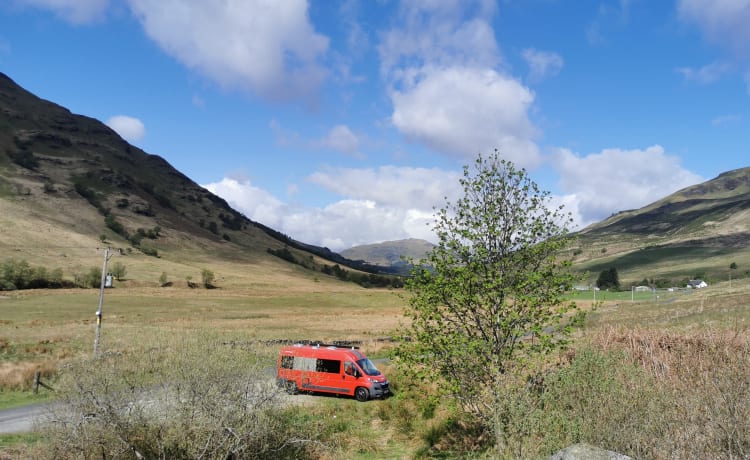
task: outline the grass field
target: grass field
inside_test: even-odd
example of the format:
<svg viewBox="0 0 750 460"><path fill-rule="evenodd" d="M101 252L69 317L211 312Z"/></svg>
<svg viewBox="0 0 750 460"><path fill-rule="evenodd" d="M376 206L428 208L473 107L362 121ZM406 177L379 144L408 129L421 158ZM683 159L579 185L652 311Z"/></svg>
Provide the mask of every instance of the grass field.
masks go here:
<svg viewBox="0 0 750 460"><path fill-rule="evenodd" d="M312 289L268 291L257 292L250 289L124 288L106 289L104 297L100 346L103 351L136 353L143 352L141 344L149 343L148 337L191 334L202 331L218 331L226 341L243 342L277 340L375 340L392 335L401 320L403 302L397 291L360 289L346 282L323 287L318 292ZM0 353L4 359L0 369L0 388L26 389L35 369L49 370L66 359L93 351L99 291L94 289L19 291L0 296Z"/></svg>
<svg viewBox="0 0 750 460"><path fill-rule="evenodd" d="M239 346L265 358L271 367L279 346L265 344L276 339L363 340L362 350L372 357L384 356L390 344L380 339L392 336L402 322L405 300L401 291L364 289L349 283L313 280L287 288L270 282L244 287L239 282L219 289L190 289L186 285L163 288L123 284L104 292L101 350L108 354L137 358L149 355L156 346L190 336L211 335L215 346ZM574 293L571 298L590 314L576 341L583 346L613 346L624 343L631 347L668 341L691 344L712 331L745 331L750 323L750 280L736 280L731 283L718 283L700 291L644 293L598 291L595 303L592 292ZM29 387L35 370L40 369L54 387L60 366L74 358L92 353L99 291L95 289L16 291L0 296L0 408L49 399L51 395L43 390L35 397ZM309 413L326 419L327 440L337 447L322 458L413 458L417 453L445 442L446 428L456 421L443 406L432 407L429 398L392 399L364 404L348 399L317 397ZM19 452L38 440L33 436L0 436L0 446L18 446ZM404 385L396 370L385 364L379 366L396 385ZM650 392L644 379L634 391ZM608 402L619 408L624 403L613 398ZM643 352L632 349L633 356L643 356ZM689 352L679 359L691 359ZM619 423L612 414L614 427Z"/></svg>

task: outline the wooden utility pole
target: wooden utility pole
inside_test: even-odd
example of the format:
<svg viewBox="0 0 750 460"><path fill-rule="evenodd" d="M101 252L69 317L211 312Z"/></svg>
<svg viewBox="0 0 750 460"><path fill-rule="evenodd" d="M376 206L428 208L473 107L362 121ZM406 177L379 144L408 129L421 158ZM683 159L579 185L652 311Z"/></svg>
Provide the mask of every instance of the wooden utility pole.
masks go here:
<svg viewBox="0 0 750 460"><path fill-rule="evenodd" d="M104 259L101 277L100 290L98 309L96 313L96 329L94 347L94 357L97 358L99 345L101 328L103 300L107 269L107 263L109 259L109 246L104 251Z"/></svg>

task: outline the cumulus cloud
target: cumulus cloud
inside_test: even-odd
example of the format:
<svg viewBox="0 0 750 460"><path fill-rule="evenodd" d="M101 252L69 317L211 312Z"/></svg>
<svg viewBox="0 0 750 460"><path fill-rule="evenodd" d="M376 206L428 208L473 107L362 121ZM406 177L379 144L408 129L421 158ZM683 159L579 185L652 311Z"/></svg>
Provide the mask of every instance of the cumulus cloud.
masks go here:
<svg viewBox="0 0 750 460"><path fill-rule="evenodd" d="M452 198L458 197L460 173L445 171L435 168L423 168L383 166L378 168L355 169L351 168L333 168L311 174L307 180L340 195L360 200L371 201L380 205L425 211L430 211L436 206L441 205L446 197Z"/></svg>
<svg viewBox="0 0 750 460"><path fill-rule="evenodd" d="M468 157L475 157L478 152L490 152L497 148L502 156L521 166L534 168L540 161L538 146L532 140L536 133L536 129L528 118L528 112L534 100L534 94L516 80L491 70L457 67L430 71L415 85L404 91L394 91L391 95L394 107L391 121L407 138L423 143L436 151Z"/></svg>
<svg viewBox="0 0 750 460"><path fill-rule="evenodd" d="M225 87L250 90L263 97L272 100L309 100L325 78L325 70L318 62L328 49L329 39L315 32L308 16L308 4L306 0L226 0L219 2L207 2L203 0L128 0L134 13L142 24L147 34L166 52L185 65L205 75Z"/></svg>
<svg viewBox="0 0 750 460"><path fill-rule="evenodd" d="M750 57L750 12L750 0L678 0L677 8L679 16L683 21L696 24L710 40L732 50L745 58Z"/></svg>
<svg viewBox="0 0 750 460"><path fill-rule="evenodd" d="M207 184L202 186L213 193L223 198L236 210L241 212L250 219L276 229L281 229L285 214L288 206L268 192L251 184L250 180L238 178L225 178L221 181Z"/></svg>
<svg viewBox="0 0 750 460"><path fill-rule="evenodd" d="M521 55L529 67L529 81L534 82L538 82L548 77L557 75L563 67L564 62L561 56L552 52L538 50L529 48L522 51Z"/></svg>
<svg viewBox="0 0 750 460"><path fill-rule="evenodd" d="M15 3L48 10L53 12L68 22L75 24L80 24L89 23L103 17L106 10L109 5L109 0L15 0Z"/></svg>
<svg viewBox="0 0 750 460"><path fill-rule="evenodd" d="M106 124L115 131L123 138L129 142L134 143L142 139L146 133L144 124L137 118L124 115L117 115L110 118L106 121Z"/></svg>
<svg viewBox="0 0 750 460"><path fill-rule="evenodd" d="M389 78L400 79L408 78L410 69L417 68L426 63L443 67L457 65L476 67L493 68L500 64L501 58L492 27L485 18L489 18L495 14L496 8L493 2L445 0L447 1L425 1L421 2L407 1L401 2L399 18L401 25L384 33L378 47L381 63L381 72Z"/></svg>
<svg viewBox="0 0 750 460"><path fill-rule="evenodd" d="M407 138L442 153L472 159L478 152L499 149L503 156L525 167L532 167L539 163L538 148L534 141L537 131L527 116L535 98L532 92L502 70L503 60L489 20L497 11L496 3L488 1L453 1L402 2L396 27L383 33L378 49L381 62L381 75L389 85L393 111L389 121Z"/></svg>
<svg viewBox="0 0 750 460"><path fill-rule="evenodd" d="M356 157L361 158L363 157L360 151L360 139L347 125L335 125L323 139L318 142L321 147L328 148Z"/></svg>
<svg viewBox="0 0 750 460"><path fill-rule="evenodd" d="M321 245L337 251L357 245L402 238L419 238L435 241L430 225L433 220L433 206L441 204L445 194L455 194L451 189L457 181L455 174L435 170L385 167L377 170L338 169L312 175L310 181L342 195L342 199L320 208L304 208L288 204L252 184L246 179L226 178L219 182L203 186L227 201L231 206L251 219L280 231L300 241Z"/></svg>
<svg viewBox="0 0 750 460"><path fill-rule="evenodd" d="M700 182L704 179L681 166L679 158L665 153L663 147L656 145L642 150L607 149L595 154L581 156L566 149L560 149L553 154L552 161L553 166L561 176L561 186L565 196L557 198L567 204L577 220L578 225L586 225L601 220L618 211L639 208L686 187Z"/></svg>

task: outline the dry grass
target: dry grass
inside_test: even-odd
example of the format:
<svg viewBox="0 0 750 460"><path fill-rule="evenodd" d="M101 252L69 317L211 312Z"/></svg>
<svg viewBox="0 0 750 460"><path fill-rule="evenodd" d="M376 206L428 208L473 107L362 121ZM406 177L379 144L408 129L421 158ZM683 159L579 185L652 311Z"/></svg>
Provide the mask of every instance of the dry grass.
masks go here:
<svg viewBox="0 0 750 460"><path fill-rule="evenodd" d="M47 379L57 374L58 361L54 360L47 360L49 361L15 363L7 362L0 363L0 388L15 390L30 390L34 379L35 373L40 371L42 379Z"/></svg>
<svg viewBox="0 0 750 460"><path fill-rule="evenodd" d="M105 291L101 340L101 349L105 351L132 354L142 353L153 336L178 336L216 330L227 342L254 343L280 339L299 340L364 340L362 347L368 353L376 353L385 346L379 339L393 335L400 322L403 300L393 291L372 289L368 290L346 283L319 282L301 283L287 288L269 285L262 289L248 288L191 289L184 287L161 288L141 287L119 287ZM17 369L33 369L46 362L45 369L70 358L92 352L95 329L95 314L98 304L98 290L94 289L15 291L0 299L0 355L7 366ZM25 374L13 372L14 377L0 377L0 389L25 388L15 380L29 380Z"/></svg>

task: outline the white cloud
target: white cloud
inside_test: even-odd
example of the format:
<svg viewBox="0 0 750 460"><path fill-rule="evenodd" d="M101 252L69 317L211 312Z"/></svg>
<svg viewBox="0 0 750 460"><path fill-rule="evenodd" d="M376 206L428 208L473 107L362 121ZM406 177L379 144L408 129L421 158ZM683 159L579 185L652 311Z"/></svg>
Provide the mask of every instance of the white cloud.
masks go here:
<svg viewBox="0 0 750 460"><path fill-rule="evenodd" d="M124 115L117 115L110 118L106 121L106 125L110 127L126 140L131 143L134 143L142 139L146 133L144 124L137 118Z"/></svg>
<svg viewBox="0 0 750 460"><path fill-rule="evenodd" d="M252 185L249 180L244 179L224 178L222 181L201 186L223 198L236 210L242 213L250 219L281 231L284 215L287 211L287 206L268 192Z"/></svg>
<svg viewBox="0 0 750 460"><path fill-rule="evenodd" d="M710 40L733 50L743 57L750 57L750 12L750 0L678 0L677 8L680 18L686 22L695 23Z"/></svg>
<svg viewBox="0 0 750 460"><path fill-rule="evenodd" d="M529 80L533 82L538 82L548 77L557 75L563 67L564 62L561 56L555 53L528 48L522 51L522 56L529 67Z"/></svg>
<svg viewBox="0 0 750 460"><path fill-rule="evenodd" d="M409 218L409 212L399 208L379 206L372 201L362 200L342 200L320 209L308 210L287 216L284 227L287 234L294 235L295 239L306 241L316 241L321 245L329 248L335 251L339 251L357 245L366 244L389 239L399 239L413 237L419 237L421 228L416 228L415 222Z"/></svg>
<svg viewBox="0 0 750 460"><path fill-rule="evenodd" d="M534 99L533 93L517 81L491 70L453 67L429 72L414 86L404 91L393 91L392 98L394 109L391 119L393 124L408 138L422 143L437 151L472 158L479 152L490 152L497 148L502 156L523 167L535 167L540 159L537 145L532 140L536 133L536 129L527 116Z"/></svg>
<svg viewBox="0 0 750 460"><path fill-rule="evenodd" d="M379 205L425 211L430 211L435 207L443 204L445 197L454 198L459 192L459 174L455 172L448 172L433 168L418 168L383 166L376 169L360 169L338 168L317 172L309 176L308 180L340 195L359 200L371 201Z"/></svg>
<svg viewBox="0 0 750 460"><path fill-rule="evenodd" d="M552 156L552 164L561 176L561 187L566 195L557 199L567 202L579 225L586 225L601 220L618 211L642 207L685 187L704 181L701 177L682 167L678 157L666 154L662 146L657 145L641 150L608 149L584 157L565 149L560 149Z"/></svg>
<svg viewBox="0 0 750 460"><path fill-rule="evenodd" d="M134 13L141 22L146 32L162 49L185 65L207 76L225 87L251 90L265 98L273 100L308 100L325 78L325 71L318 61L328 49L329 39L315 32L307 14L308 4L306 0L226 0L219 2L207 2L203 0L128 0Z"/></svg>
<svg viewBox="0 0 750 460"><path fill-rule="evenodd" d="M502 71L502 57L489 20L497 11L497 3L489 1L424 0L401 2L397 26L381 35L381 42L378 48L381 61L381 75L389 86L393 110L390 120L395 127L410 140L421 143L438 152L473 159L478 152L499 149L503 156L525 167L534 167L539 161L538 148L534 141L537 131L527 116L535 97L530 90Z"/></svg>
<svg viewBox="0 0 750 460"><path fill-rule="evenodd" d="M322 147L329 148L361 159L363 156L360 151L360 139L347 125L335 125L330 131L318 144Z"/></svg>
<svg viewBox="0 0 750 460"><path fill-rule="evenodd" d="M699 84L709 84L717 81L732 70L732 65L726 62L717 61L696 69L690 67L678 68L677 71L683 75L686 80L695 82Z"/></svg>
<svg viewBox="0 0 750 460"><path fill-rule="evenodd" d="M494 3L485 1L460 1L456 0L436 1L403 1L400 8L400 26L384 33L378 49L381 61L381 72L390 78L403 79L406 69L418 68L425 64L437 66L450 66L457 65L477 67L493 68L500 64L501 60L493 29L487 21L495 12ZM465 18L473 13L473 17Z"/></svg>
<svg viewBox="0 0 750 460"><path fill-rule="evenodd" d="M456 174L436 170L384 167L378 170L338 169L310 176L311 182L321 185L343 196L341 200L321 208L303 208L289 205L244 179L225 178L220 182L204 185L205 188L225 199L231 206L251 219L271 227L300 241L328 247L336 252L357 245L403 238L420 238L434 241L431 225L433 218L433 206L442 205L445 195L455 195L454 189L458 184Z"/></svg>
<svg viewBox="0 0 750 460"><path fill-rule="evenodd" d="M68 22L75 24L80 24L89 23L98 19L104 16L105 11L109 5L109 0L15 0L15 3L48 10L53 12Z"/></svg>

